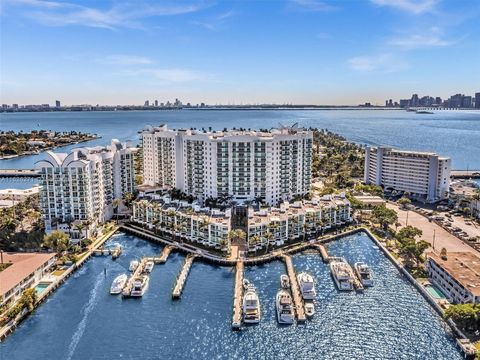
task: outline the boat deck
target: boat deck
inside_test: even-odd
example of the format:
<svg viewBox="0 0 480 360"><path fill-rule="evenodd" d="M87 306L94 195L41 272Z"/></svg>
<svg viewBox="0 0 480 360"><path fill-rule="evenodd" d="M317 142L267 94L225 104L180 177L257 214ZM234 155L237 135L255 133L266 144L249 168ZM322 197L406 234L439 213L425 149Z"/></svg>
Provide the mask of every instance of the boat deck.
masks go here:
<svg viewBox="0 0 480 360"><path fill-rule="evenodd" d="M172 295L172 299L176 299L180 298L182 292L188 275L191 268L193 262L196 256L197 255L189 254L186 257L179 274L177 277L176 282L173 288Z"/></svg>
<svg viewBox="0 0 480 360"><path fill-rule="evenodd" d="M283 257L286 267L290 282L292 297L294 302L296 315L299 322L305 322L306 320L305 310L295 272L292 260L290 256L284 255Z"/></svg>
<svg viewBox="0 0 480 360"><path fill-rule="evenodd" d="M239 329L241 325L242 317L242 309L243 287L243 283L244 265L243 261L239 260L241 261L237 261L236 265L235 284L234 289L233 310L232 329Z"/></svg>

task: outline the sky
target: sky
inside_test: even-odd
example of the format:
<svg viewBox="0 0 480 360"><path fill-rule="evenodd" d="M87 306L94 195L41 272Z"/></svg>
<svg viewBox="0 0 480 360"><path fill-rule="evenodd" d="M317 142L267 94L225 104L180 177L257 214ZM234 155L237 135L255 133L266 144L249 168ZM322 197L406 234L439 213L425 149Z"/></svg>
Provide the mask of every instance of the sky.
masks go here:
<svg viewBox="0 0 480 360"><path fill-rule="evenodd" d="M458 92L472 95L480 90L480 0L264 0L197 1L167 0L106 0L86 1L0 0L0 103L39 104L61 101L62 105L83 104L143 104L145 100L164 102L178 98L184 102L216 104L322 104L341 105L365 103L384 104L386 99L408 98L414 93L445 98Z"/></svg>

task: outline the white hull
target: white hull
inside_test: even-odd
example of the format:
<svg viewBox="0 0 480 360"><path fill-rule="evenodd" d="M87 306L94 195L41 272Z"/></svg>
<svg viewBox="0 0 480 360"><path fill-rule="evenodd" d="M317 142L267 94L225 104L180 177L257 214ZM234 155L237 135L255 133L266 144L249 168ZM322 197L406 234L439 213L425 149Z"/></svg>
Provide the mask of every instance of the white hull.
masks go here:
<svg viewBox="0 0 480 360"><path fill-rule="evenodd" d="M354 291L353 280L351 277L353 274L350 267L349 270L349 264L344 261L335 261L330 263L330 268L332 276L337 287L341 291Z"/></svg>
<svg viewBox="0 0 480 360"><path fill-rule="evenodd" d="M297 279L300 289L302 297L305 300L314 300L316 297L316 291L315 289L313 277L309 274L303 272L297 275Z"/></svg>
<svg viewBox="0 0 480 360"><path fill-rule="evenodd" d="M280 303L280 299L282 295L282 294L286 294L290 296L287 292L283 290L280 290L277 294L276 298L276 302L277 320L279 324L293 324L294 320L293 305L292 301L290 304L290 309L289 311L284 309L282 305ZM290 301L291 301L291 297L290 297Z"/></svg>
<svg viewBox="0 0 480 360"><path fill-rule="evenodd" d="M122 293L122 291L125 286L128 279L127 275L123 274L118 276L117 276L114 280L110 289L110 294L115 295Z"/></svg>
<svg viewBox="0 0 480 360"><path fill-rule="evenodd" d="M143 286L142 286L140 290L138 290L132 289L131 293L131 297L141 297L144 295L148 288L149 284L149 278L147 277L145 282Z"/></svg>
<svg viewBox="0 0 480 360"><path fill-rule="evenodd" d="M243 312L243 322L247 324L255 324L260 322L261 314L260 302L254 285L249 282L245 278L244 283L245 292L243 298L243 304L242 308Z"/></svg>
<svg viewBox="0 0 480 360"><path fill-rule="evenodd" d="M365 264L361 263L355 263L354 268L356 274L359 279L364 287L372 287L373 285L373 280L371 272L370 273L370 277L368 278L366 278L362 276L362 272L360 270L360 266Z"/></svg>

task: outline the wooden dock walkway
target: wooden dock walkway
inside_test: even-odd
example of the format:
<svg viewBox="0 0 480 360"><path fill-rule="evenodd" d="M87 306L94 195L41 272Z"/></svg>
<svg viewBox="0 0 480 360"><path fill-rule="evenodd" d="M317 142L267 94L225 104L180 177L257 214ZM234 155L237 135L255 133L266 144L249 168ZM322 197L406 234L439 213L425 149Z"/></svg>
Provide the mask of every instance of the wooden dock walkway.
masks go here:
<svg viewBox="0 0 480 360"><path fill-rule="evenodd" d="M149 260L146 258L142 258L138 266L134 272L129 278L125 287L122 292L122 296L126 297L130 297L130 295L133 285L134 279L141 274L144 270L146 263Z"/></svg>
<svg viewBox="0 0 480 360"><path fill-rule="evenodd" d="M180 298L182 292L189 272L192 264L196 256L192 254L188 254L183 264L180 272L178 276L177 277L172 293L172 299L176 299Z"/></svg>
<svg viewBox="0 0 480 360"><path fill-rule="evenodd" d="M241 325L242 319L242 308L243 290L243 286L244 264L242 260L236 262L236 269L234 291L233 308L232 329L239 329Z"/></svg>
<svg viewBox="0 0 480 360"><path fill-rule="evenodd" d="M296 275L291 257L288 255L284 255L283 257L287 270L288 275L290 280L291 290L293 301L295 305L295 310L297 317L298 322L305 322L306 318L304 306L296 276Z"/></svg>
<svg viewBox="0 0 480 360"><path fill-rule="evenodd" d="M162 264L166 262L168 258L169 255L173 249L174 248L173 245L168 245L164 247L162 253L158 256L153 257L149 257L148 260L152 261L156 264Z"/></svg>
<svg viewBox="0 0 480 360"><path fill-rule="evenodd" d="M324 263L329 263L330 261L330 256L329 256L327 251L324 245L320 244L315 244L315 246L319 251L321 256Z"/></svg>

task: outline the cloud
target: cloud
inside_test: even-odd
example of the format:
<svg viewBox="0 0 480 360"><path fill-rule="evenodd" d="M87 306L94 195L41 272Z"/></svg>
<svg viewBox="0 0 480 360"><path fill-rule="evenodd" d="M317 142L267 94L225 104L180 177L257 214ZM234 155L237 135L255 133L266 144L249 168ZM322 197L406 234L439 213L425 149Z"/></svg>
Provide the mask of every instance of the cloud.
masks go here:
<svg viewBox="0 0 480 360"><path fill-rule="evenodd" d="M203 8L203 3L188 3L166 2L161 5L154 2L114 2L113 6L106 9L102 9L80 5L73 3L37 0L10 0L11 5L12 4L30 8L22 13L39 23L48 26L60 26L75 25L111 29L115 29L123 27L138 28L142 27L140 20L144 18L162 16L168 16L185 14L198 11Z"/></svg>
<svg viewBox="0 0 480 360"><path fill-rule="evenodd" d="M389 53L380 54L371 56L361 56L350 58L347 62L350 68L356 71L362 72L366 72L379 71L386 73L395 72L405 68L406 64L402 62Z"/></svg>
<svg viewBox="0 0 480 360"><path fill-rule="evenodd" d="M369 0L374 4L378 6L386 6L398 9L417 15L425 13L432 12L435 8L439 0Z"/></svg>
<svg viewBox="0 0 480 360"><path fill-rule="evenodd" d="M207 77L203 74L189 69L175 68L144 68L146 69L128 70L121 73L128 76L145 76L159 80L164 82L175 83L182 83L194 81L199 80L205 80Z"/></svg>
<svg viewBox="0 0 480 360"><path fill-rule="evenodd" d="M191 23L212 31L216 30L226 23L227 19L228 19L236 15L236 12L232 10L225 12L210 18L206 20L200 21L192 21Z"/></svg>
<svg viewBox="0 0 480 360"><path fill-rule="evenodd" d="M398 36L390 40L387 44L394 46L407 50L430 47L445 47L453 45L457 43L457 41L447 40L443 38L443 34L440 28L436 27L433 27L421 33L415 33L409 34L405 36Z"/></svg>
<svg viewBox="0 0 480 360"><path fill-rule="evenodd" d="M146 57L131 55L111 55L104 58L98 60L99 63L109 64L122 65L143 65L152 64L153 62L152 60Z"/></svg>
<svg viewBox="0 0 480 360"><path fill-rule="evenodd" d="M290 0L290 6L298 10L311 11L320 12L336 10L338 8L329 4L324 1L318 0Z"/></svg>

